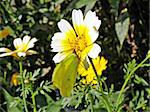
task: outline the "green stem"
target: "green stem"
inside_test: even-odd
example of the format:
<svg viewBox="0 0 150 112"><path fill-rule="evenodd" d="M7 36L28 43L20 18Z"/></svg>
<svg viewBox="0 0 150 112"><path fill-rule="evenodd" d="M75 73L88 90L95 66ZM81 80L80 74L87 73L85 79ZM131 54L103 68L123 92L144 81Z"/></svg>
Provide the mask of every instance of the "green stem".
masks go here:
<svg viewBox="0 0 150 112"><path fill-rule="evenodd" d="M105 87L107 92L108 92L108 88L105 81L103 81L103 83Z"/></svg>
<svg viewBox="0 0 150 112"><path fill-rule="evenodd" d="M98 83L100 91L101 91L104 104L106 105L108 112L112 112L110 104L108 100L103 91L102 85L103 84L99 82L101 82L99 78L95 67L91 58L89 58L91 64L94 72L97 78Z"/></svg>
<svg viewBox="0 0 150 112"><path fill-rule="evenodd" d="M33 92L33 87L31 91L32 97L33 108L33 112L37 112L35 99L35 94Z"/></svg>
<svg viewBox="0 0 150 112"><path fill-rule="evenodd" d="M24 80L23 73L22 64L22 60L19 61L20 73L21 77L22 89L23 95L23 99L25 110L27 112L28 112L26 100L25 95L25 89Z"/></svg>
<svg viewBox="0 0 150 112"><path fill-rule="evenodd" d="M90 102L91 108L91 112L94 112L93 103L93 99L91 93L90 95Z"/></svg>
<svg viewBox="0 0 150 112"><path fill-rule="evenodd" d="M97 79L99 87L100 87L100 80L99 80L97 72L95 67L91 58L89 58L90 64L91 62L92 67Z"/></svg>
<svg viewBox="0 0 150 112"><path fill-rule="evenodd" d="M117 100L116 112L118 111L120 103L121 97L122 94L126 86L132 75L133 73L134 75L134 73L137 69L143 65L143 63L145 63L149 57L147 56L144 60L133 69L130 73L130 74L127 75L127 78L126 78L124 83L121 89L118 97Z"/></svg>

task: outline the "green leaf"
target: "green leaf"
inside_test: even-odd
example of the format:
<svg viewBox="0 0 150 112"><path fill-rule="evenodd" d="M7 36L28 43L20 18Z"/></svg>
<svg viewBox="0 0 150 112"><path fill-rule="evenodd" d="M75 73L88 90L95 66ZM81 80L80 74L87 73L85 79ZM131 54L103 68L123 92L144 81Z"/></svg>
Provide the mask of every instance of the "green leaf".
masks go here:
<svg viewBox="0 0 150 112"><path fill-rule="evenodd" d="M62 104L62 99L58 100L60 101L53 102L55 101L51 102L48 102L47 111L45 112L61 112L62 107L61 102Z"/></svg>
<svg viewBox="0 0 150 112"><path fill-rule="evenodd" d="M97 1L95 0L79 0L75 5L76 8L82 8L82 7L91 3L93 3Z"/></svg>
<svg viewBox="0 0 150 112"><path fill-rule="evenodd" d="M61 108L60 106L55 104L56 103L52 103L48 105L47 112L60 112Z"/></svg>
<svg viewBox="0 0 150 112"><path fill-rule="evenodd" d="M86 13L94 7L97 0L80 0L75 4L75 8L77 8L78 9L83 7L86 6L84 13Z"/></svg>
<svg viewBox="0 0 150 112"><path fill-rule="evenodd" d="M15 97L12 97L4 88L2 89L6 102L7 100L7 112L22 112L23 110L21 105L19 102L17 105L13 102L15 102ZM11 103L14 103L16 105L11 105Z"/></svg>
<svg viewBox="0 0 150 112"><path fill-rule="evenodd" d="M75 4L75 6L77 9L82 8L84 6L87 5L87 2L89 2L87 0L80 0ZM90 0L89 0L90 1Z"/></svg>
<svg viewBox="0 0 150 112"><path fill-rule="evenodd" d="M85 10L84 13L86 13L94 7L97 0L73 0L71 1L70 1L69 5L68 5L61 15L61 17L62 17L70 11L72 11L74 9L79 9L85 6Z"/></svg>
<svg viewBox="0 0 150 112"><path fill-rule="evenodd" d="M128 33L129 23L129 17L127 18L123 21L118 22L115 24L115 28L120 44L120 48L122 48L123 43Z"/></svg>
<svg viewBox="0 0 150 112"><path fill-rule="evenodd" d="M90 10L95 6L96 0L89 0L88 4L86 6L84 13L86 13Z"/></svg>
<svg viewBox="0 0 150 112"><path fill-rule="evenodd" d="M53 85L57 87L60 91L60 94L63 96L67 97L71 95L71 92L73 88L76 78L77 72L78 63L78 59L76 55L74 54L72 54L70 55L64 59L61 63L58 64L54 70L52 78Z"/></svg>
<svg viewBox="0 0 150 112"><path fill-rule="evenodd" d="M143 78L138 76L139 75L135 75L135 77L134 82L138 84L140 84L140 83L144 86L148 86L149 85Z"/></svg>

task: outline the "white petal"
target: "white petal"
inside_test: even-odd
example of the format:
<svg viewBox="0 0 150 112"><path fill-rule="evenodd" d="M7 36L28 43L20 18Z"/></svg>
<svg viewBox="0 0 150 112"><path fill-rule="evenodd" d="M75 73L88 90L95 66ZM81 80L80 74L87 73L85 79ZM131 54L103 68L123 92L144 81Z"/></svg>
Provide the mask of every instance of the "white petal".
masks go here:
<svg viewBox="0 0 150 112"><path fill-rule="evenodd" d="M27 46L29 48L27 49L34 47L34 43L38 40L36 38L32 38L29 42Z"/></svg>
<svg viewBox="0 0 150 112"><path fill-rule="evenodd" d="M61 40L56 41L52 40L51 45L50 45L52 49L53 52L57 52L62 51L64 50L62 45L61 44Z"/></svg>
<svg viewBox="0 0 150 112"><path fill-rule="evenodd" d="M61 62L64 58L65 60L65 56L66 58L70 53L71 55L72 51L67 51L69 52L60 52L56 54L53 58L54 62L57 63Z"/></svg>
<svg viewBox="0 0 150 112"><path fill-rule="evenodd" d="M37 52L33 50L29 50L25 53L28 55L37 54Z"/></svg>
<svg viewBox="0 0 150 112"><path fill-rule="evenodd" d="M27 35L23 37L23 43L27 45L29 42L31 37Z"/></svg>
<svg viewBox="0 0 150 112"><path fill-rule="evenodd" d="M83 15L81 10L76 10L74 9L72 13L72 21L74 26L78 25L82 25L83 23Z"/></svg>
<svg viewBox="0 0 150 112"><path fill-rule="evenodd" d="M84 22L84 23L89 30L89 32L88 33L91 39L91 43L88 44L90 44L94 43L98 37L99 35L99 31L98 30L101 24L101 20L97 19L99 18L97 17L95 12L89 11L88 11L85 17Z"/></svg>
<svg viewBox="0 0 150 112"><path fill-rule="evenodd" d="M11 52L11 50L7 48L0 48L0 52Z"/></svg>
<svg viewBox="0 0 150 112"><path fill-rule="evenodd" d="M63 33L59 32L57 32L57 34L56 32L52 38L52 41L55 40L57 41L58 40L66 38L65 37L65 35Z"/></svg>
<svg viewBox="0 0 150 112"><path fill-rule="evenodd" d="M92 45L92 47L89 53L88 52L89 57L94 58L96 58L99 54L101 51L101 49L99 45L95 43Z"/></svg>
<svg viewBox="0 0 150 112"><path fill-rule="evenodd" d="M83 25L83 15L81 10L76 10L74 9L72 13L72 19L73 25L77 34L80 34L80 29L78 27L82 25Z"/></svg>
<svg viewBox="0 0 150 112"><path fill-rule="evenodd" d="M53 37L52 38L51 47L53 52L60 52L64 51L71 50L70 45L67 39L63 38L66 36L62 33L55 33Z"/></svg>
<svg viewBox="0 0 150 112"><path fill-rule="evenodd" d="M1 54L0 53L0 57L9 56L15 53L16 52L9 50L11 49L5 48L0 48L0 52L6 52Z"/></svg>
<svg viewBox="0 0 150 112"><path fill-rule="evenodd" d="M93 28L91 28L91 30L90 28L88 33L91 39L91 43L88 44L90 44L94 43L98 37L99 36L99 32Z"/></svg>
<svg viewBox="0 0 150 112"><path fill-rule="evenodd" d="M95 12L89 11L88 11L85 17L84 22L85 25L90 28L95 28L95 30L98 30L101 24L101 20L97 19L99 18L97 17Z"/></svg>
<svg viewBox="0 0 150 112"><path fill-rule="evenodd" d="M52 46L52 50L50 51L55 52L61 52L71 50L70 46L69 45L67 46L62 46L58 45L56 46Z"/></svg>
<svg viewBox="0 0 150 112"><path fill-rule="evenodd" d="M73 29L69 22L63 19L62 18L60 22L58 22L58 26L61 32L65 33L71 30L73 30Z"/></svg>
<svg viewBox="0 0 150 112"><path fill-rule="evenodd" d="M51 46L53 52L58 52L67 51L72 49L68 41L66 40L59 40L57 41L52 41ZM62 41L63 41L63 42L62 43Z"/></svg>
<svg viewBox="0 0 150 112"><path fill-rule="evenodd" d="M9 56L15 53L13 52L6 52L8 53L4 53L0 54L0 57Z"/></svg>
<svg viewBox="0 0 150 112"><path fill-rule="evenodd" d="M61 42L65 39L65 35L62 33L58 32L57 34L56 32L52 38L51 47L53 43L53 45L60 44L61 44Z"/></svg>
<svg viewBox="0 0 150 112"><path fill-rule="evenodd" d="M22 42L21 38L17 38L15 39L14 39L13 43L16 49L19 49L21 47L22 43Z"/></svg>
<svg viewBox="0 0 150 112"><path fill-rule="evenodd" d="M26 55L26 53L24 52L17 52L17 55L20 57L25 57Z"/></svg>

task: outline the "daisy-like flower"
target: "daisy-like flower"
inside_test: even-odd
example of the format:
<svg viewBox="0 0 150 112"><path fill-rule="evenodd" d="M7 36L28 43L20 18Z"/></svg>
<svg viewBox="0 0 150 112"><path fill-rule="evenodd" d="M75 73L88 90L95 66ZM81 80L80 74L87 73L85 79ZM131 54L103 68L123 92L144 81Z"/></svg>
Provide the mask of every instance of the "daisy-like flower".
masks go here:
<svg viewBox="0 0 150 112"><path fill-rule="evenodd" d="M52 38L52 40L51 47L53 52L58 52L54 57L53 59L55 63L59 63L61 61L67 56L72 53L75 53L78 57L80 60L84 60L87 55L91 57L92 58L96 58L100 52L101 50L100 46L98 44L94 43L98 37L99 33L98 32L101 22L96 15L96 13L91 11L88 11L84 18L81 10L73 10L72 15L73 28L67 21L63 19L62 18L60 22L58 22L58 26L61 32L56 32Z"/></svg>
<svg viewBox="0 0 150 112"><path fill-rule="evenodd" d="M97 84L97 82L95 73L91 64L88 65L90 66L86 69L83 64L80 64L78 68L78 73L83 77L84 77L86 78L82 80L83 84ZM96 70L96 71L99 76L102 75L102 71L106 70L107 66L106 65L108 61L103 57L100 58L99 56L96 58L92 59L92 61Z"/></svg>
<svg viewBox="0 0 150 112"><path fill-rule="evenodd" d="M0 57L9 56L13 56L18 59L21 57L26 57L24 56L29 55L36 54L36 51L32 50L29 50L29 49L34 47L34 43L38 40L36 38L32 38L31 40L31 37L26 35L26 36L23 37L23 40L20 39L22 38L18 38L14 39L13 43L15 48L17 49L13 51L7 48L0 48L0 52L5 52L1 54L0 53Z"/></svg>

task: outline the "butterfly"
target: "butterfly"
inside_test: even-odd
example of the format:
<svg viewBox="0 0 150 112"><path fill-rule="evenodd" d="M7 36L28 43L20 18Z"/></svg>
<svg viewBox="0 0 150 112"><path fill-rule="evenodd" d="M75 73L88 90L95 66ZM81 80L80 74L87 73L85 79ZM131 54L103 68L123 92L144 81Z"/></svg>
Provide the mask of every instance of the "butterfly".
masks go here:
<svg viewBox="0 0 150 112"><path fill-rule="evenodd" d="M58 64L56 66L52 75L52 81L54 86L59 89L61 95L65 97L69 97L71 94L72 89L73 91L74 84L76 80L77 74L77 70L79 62L78 59L77 54L76 56L73 52L73 54L71 54L68 56L62 61Z"/></svg>

